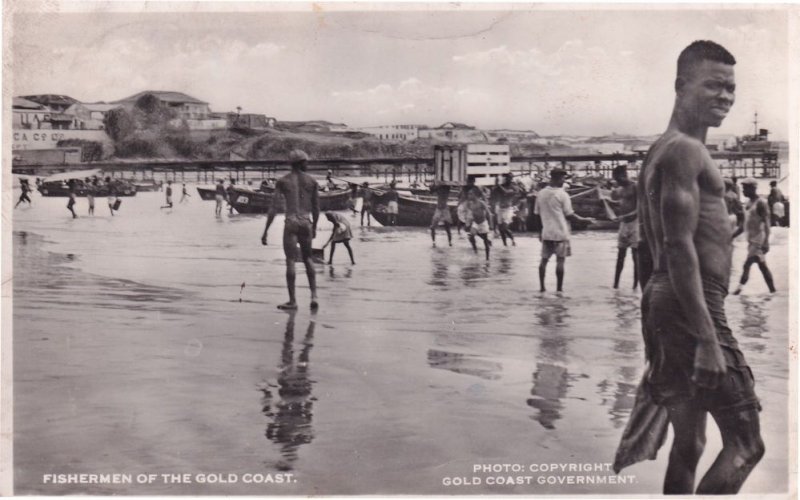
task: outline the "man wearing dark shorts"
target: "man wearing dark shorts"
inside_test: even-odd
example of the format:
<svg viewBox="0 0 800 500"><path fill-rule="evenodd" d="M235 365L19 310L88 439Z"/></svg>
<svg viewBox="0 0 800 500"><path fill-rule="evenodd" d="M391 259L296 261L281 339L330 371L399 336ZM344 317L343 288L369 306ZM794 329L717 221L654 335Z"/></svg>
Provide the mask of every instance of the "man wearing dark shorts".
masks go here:
<svg viewBox="0 0 800 500"><path fill-rule="evenodd" d="M367 219L367 226L369 227L371 224L371 215L373 194L369 187L368 183L364 182L362 185L361 195L362 195L361 223L362 227L364 224L364 217L366 213Z"/></svg>
<svg viewBox="0 0 800 500"><path fill-rule="evenodd" d="M28 194L31 190L30 185L29 187L28 179L24 178L20 180L21 193L18 201L15 206L15 208L21 203L25 201L31 206L31 200Z"/></svg>
<svg viewBox="0 0 800 500"><path fill-rule="evenodd" d="M450 186L443 184L434 184L430 187L431 191L437 195L437 203L435 211L431 221L430 229L433 247L436 247L436 229L440 223L444 225L448 240L449 246L452 246L452 236L450 227L453 222L448 202L450 194Z"/></svg>
<svg viewBox="0 0 800 500"><path fill-rule="evenodd" d="M633 264L633 290L638 287L638 262L639 226L637 206L637 189L635 184L629 180L626 165L619 165L612 171L612 176L619 186L612 191L612 199L605 201L614 206L618 213L619 226L618 233L618 250L613 289L618 288L621 275L624 265L627 249L631 249Z"/></svg>
<svg viewBox="0 0 800 500"><path fill-rule="evenodd" d="M730 279L732 246L731 241L732 230L724 200L724 181L704 144L708 127L719 127L734 101L735 82L733 68L735 60L728 51L714 42L696 41L680 54L675 84L676 100L668 129L650 148L639 178L639 217L642 222L644 243L640 246L640 272L644 288L642 315L645 349L649 363L642 386L655 404L666 408L675 435L662 491L668 494L735 494L765 452L759 429L759 404L755 394L753 376L727 324L723 305ZM724 448L695 489L696 468L704 447L707 412L713 417L721 433Z"/></svg>
<svg viewBox="0 0 800 500"><path fill-rule="evenodd" d="M283 198L285 206L285 218L283 238L283 245L286 258L286 279L289 298L289 302L279 305L278 309L291 310L297 309L295 294L295 263L298 257L298 244L300 251L300 256L304 263L311 293L310 307L315 310L318 306L316 289L315 272L312 259L311 244L316 235L316 230L319 217L319 209L318 186L316 180L305 172L308 155L300 150L293 150L289 155L292 171L278 180L274 192ZM267 234L280 205L280 200L273 198L262 238L262 244L267 245Z"/></svg>

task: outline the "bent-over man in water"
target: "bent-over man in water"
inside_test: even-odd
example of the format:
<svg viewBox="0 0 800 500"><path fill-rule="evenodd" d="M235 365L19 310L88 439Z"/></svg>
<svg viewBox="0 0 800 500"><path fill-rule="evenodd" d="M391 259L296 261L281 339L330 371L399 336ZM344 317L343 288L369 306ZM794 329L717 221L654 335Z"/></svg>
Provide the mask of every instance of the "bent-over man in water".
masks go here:
<svg viewBox="0 0 800 500"><path fill-rule="evenodd" d="M286 279L289 298L289 302L279 305L278 309L291 310L298 309L295 294L295 264L299 245L301 257L304 263L311 293L310 307L314 310L318 308L315 275L312 257L312 241L315 237L319 214L318 184L314 178L305 173L308 155L300 150L293 150L289 155L292 171L276 182L275 193L283 198L285 206L285 218L283 240L283 245L286 258ZM280 205L279 200L274 198L270 208L265 228L262 237L262 244L267 246L267 234Z"/></svg>
<svg viewBox="0 0 800 500"><path fill-rule="evenodd" d="M755 394L752 374L726 321L724 305L731 273L732 233L724 200L724 181L704 144L708 128L720 125L734 102L734 57L723 47L711 41L696 41L683 50L678 59L675 104L667 130L650 148L639 178L639 216L642 221L646 245L640 245L641 277L645 286L642 307L643 332L649 364L643 387L656 404L666 408L675 435L664 482L664 494L735 494L764 454L759 425L759 402ZM695 489L696 468L704 447L707 412L711 414L721 431L723 449Z"/></svg>
<svg viewBox="0 0 800 500"><path fill-rule="evenodd" d="M637 186L629 180L626 165L619 165L613 169L612 177L619 186L612 191L612 199L606 201L615 206L619 215L616 217L619 221L618 238L618 251L613 288L617 289L624 265L627 249L631 249L633 264L633 290L638 287L638 261L639 227L637 203Z"/></svg>

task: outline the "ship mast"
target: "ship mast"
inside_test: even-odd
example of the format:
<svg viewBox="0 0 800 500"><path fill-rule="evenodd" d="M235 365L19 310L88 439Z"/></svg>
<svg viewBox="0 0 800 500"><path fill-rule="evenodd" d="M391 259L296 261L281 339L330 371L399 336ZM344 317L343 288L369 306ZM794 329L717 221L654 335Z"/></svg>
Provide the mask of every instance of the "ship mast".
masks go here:
<svg viewBox="0 0 800 500"><path fill-rule="evenodd" d="M754 117L754 122L753 120L754 126L754 137L757 137L759 133L758 130L758 114L759 113L755 112Z"/></svg>

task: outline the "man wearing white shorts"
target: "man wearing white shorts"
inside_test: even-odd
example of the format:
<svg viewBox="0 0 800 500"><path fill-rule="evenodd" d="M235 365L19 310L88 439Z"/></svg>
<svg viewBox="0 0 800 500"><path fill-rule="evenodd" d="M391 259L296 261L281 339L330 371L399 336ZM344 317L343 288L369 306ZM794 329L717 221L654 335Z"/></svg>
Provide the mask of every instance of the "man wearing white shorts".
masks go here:
<svg viewBox="0 0 800 500"><path fill-rule="evenodd" d="M488 238L488 234L490 230L489 220L491 216L490 210L484 201L479 199L475 190L471 190L468 194L466 205L466 209L470 221L468 238L475 253L478 251L475 236L479 236L483 240L486 260L489 260L491 244L491 242Z"/></svg>
<svg viewBox="0 0 800 500"><path fill-rule="evenodd" d="M563 188L564 181L567 175L566 171L555 167L550 173L550 184L537 193L534 213L540 215L542 223L540 238L542 244L541 259L539 268L540 292L546 291L545 284L545 275L547 263L552 255L556 255L557 292L563 292L563 285L565 258L572 254L569 241L570 235L570 228L568 220L574 221L593 222L594 219L581 217L574 213L569 196Z"/></svg>

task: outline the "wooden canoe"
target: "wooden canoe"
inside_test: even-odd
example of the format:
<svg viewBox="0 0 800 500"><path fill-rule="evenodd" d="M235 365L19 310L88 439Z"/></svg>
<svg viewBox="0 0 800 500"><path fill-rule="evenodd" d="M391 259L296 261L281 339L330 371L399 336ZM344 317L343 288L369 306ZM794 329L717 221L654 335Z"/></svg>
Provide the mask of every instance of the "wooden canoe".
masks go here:
<svg viewBox="0 0 800 500"><path fill-rule="evenodd" d="M243 187L234 187L230 191L230 203L237 212L245 214L254 213L268 213L275 193L267 193ZM350 198L350 193L349 189L343 189L327 192L319 192L319 198L320 212L342 210L347 209ZM280 207L277 213L282 213L284 208Z"/></svg>

